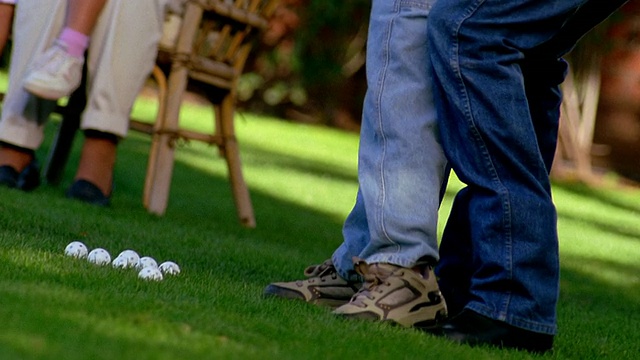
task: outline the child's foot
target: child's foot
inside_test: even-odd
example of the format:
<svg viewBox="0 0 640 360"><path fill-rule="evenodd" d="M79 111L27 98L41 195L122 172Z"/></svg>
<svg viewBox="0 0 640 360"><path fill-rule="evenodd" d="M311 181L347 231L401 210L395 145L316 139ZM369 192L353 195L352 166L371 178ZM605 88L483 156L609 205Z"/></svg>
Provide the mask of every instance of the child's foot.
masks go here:
<svg viewBox="0 0 640 360"><path fill-rule="evenodd" d="M364 284L348 303L337 308L333 313L348 318L383 321L397 324L407 327L414 327L428 329L434 327L447 317L447 308L437 283L433 268L429 266L419 273L415 270L385 263L377 263L367 264L362 260L354 258L358 261L354 264L356 271L364 277Z"/></svg>
<svg viewBox="0 0 640 360"><path fill-rule="evenodd" d="M338 273L330 258L322 264L307 267L304 272L307 279L287 282L278 282L269 284L264 291L264 296L269 297L276 297L288 299L298 299L313 304L334 307L338 307L349 302L353 295L357 293L362 284L358 282L352 282L342 278Z"/></svg>
<svg viewBox="0 0 640 360"><path fill-rule="evenodd" d="M57 42L36 60L31 70L27 75L23 85L25 89L34 95L44 99L55 100L69 95L80 86L82 75L82 69L84 62L84 58L70 55L66 50L63 43Z"/></svg>

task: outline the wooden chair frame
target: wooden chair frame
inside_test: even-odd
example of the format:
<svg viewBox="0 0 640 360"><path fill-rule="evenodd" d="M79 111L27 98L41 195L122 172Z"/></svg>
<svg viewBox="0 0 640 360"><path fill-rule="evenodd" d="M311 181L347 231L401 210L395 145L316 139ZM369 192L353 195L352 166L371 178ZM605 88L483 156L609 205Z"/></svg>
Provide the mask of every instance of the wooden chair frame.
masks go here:
<svg viewBox="0 0 640 360"><path fill-rule="evenodd" d="M194 140L216 145L227 163L229 179L240 223L247 227L256 227L256 221L248 189L243 177L238 144L235 134L234 120L238 81L257 34L266 28L279 0L188 0L186 4L175 46L160 47L156 66L153 73L158 85L158 111L154 125L131 119L130 129L150 134L152 139L143 198L143 203L150 213L163 215L167 206L174 163L175 144L178 139ZM54 184L59 182L70 151L73 138L79 126L80 115L86 103L86 96L82 89L72 94L66 108L58 109L64 116L45 165L45 178ZM207 134L180 128L180 108L189 82L202 83L215 90L216 96L208 96L214 108L215 119L214 134ZM169 65L168 77L160 68Z"/></svg>

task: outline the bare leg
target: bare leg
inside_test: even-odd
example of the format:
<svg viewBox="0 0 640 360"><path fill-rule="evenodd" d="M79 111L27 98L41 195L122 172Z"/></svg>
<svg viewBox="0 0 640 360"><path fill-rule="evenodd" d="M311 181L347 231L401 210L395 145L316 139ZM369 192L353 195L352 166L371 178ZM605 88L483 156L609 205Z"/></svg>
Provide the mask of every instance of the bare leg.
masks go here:
<svg viewBox="0 0 640 360"><path fill-rule="evenodd" d="M34 68L24 80L23 85L28 92L45 99L55 100L68 95L80 85L85 52L89 44L90 37L107 0L68 0L66 19L65 25L58 37L58 43L42 54L40 59L36 60ZM56 63L62 61L64 66Z"/></svg>
<svg viewBox="0 0 640 360"><path fill-rule="evenodd" d="M86 137L82 150L81 157L76 175L75 180L83 179L92 183L96 186L107 196L111 195L113 171L116 160L116 154L117 146L112 140L90 137Z"/></svg>
<svg viewBox="0 0 640 360"><path fill-rule="evenodd" d="M103 8L107 0L68 0L68 10L66 22L66 27L70 28L86 35L89 35L92 31Z"/></svg>
<svg viewBox="0 0 640 360"><path fill-rule="evenodd" d="M13 19L14 9L14 5L8 4L0 4L0 55L3 51L9 36L10 31Z"/></svg>
<svg viewBox="0 0 640 360"><path fill-rule="evenodd" d="M6 165L10 166L16 170L17 172L21 172L33 159L33 154L28 151L21 151L15 148L6 146L0 146L0 166Z"/></svg>

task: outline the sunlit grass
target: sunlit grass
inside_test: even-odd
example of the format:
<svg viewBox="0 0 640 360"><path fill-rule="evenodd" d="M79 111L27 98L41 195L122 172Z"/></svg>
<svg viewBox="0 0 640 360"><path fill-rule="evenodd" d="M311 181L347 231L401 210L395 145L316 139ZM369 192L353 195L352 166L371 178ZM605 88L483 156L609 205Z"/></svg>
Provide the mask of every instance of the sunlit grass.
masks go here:
<svg viewBox="0 0 640 360"><path fill-rule="evenodd" d="M562 276L558 313L559 327L555 353L538 357L516 351L458 346L420 332L379 324L343 321L324 309L301 303L261 299L262 288L271 281L299 279L305 266L325 260L341 241L341 224L353 205L357 186L357 134L241 113L236 123L246 180L249 185L259 227L250 231L239 226L226 175L226 166L214 147L192 142L178 146L168 211L162 218L148 214L140 204L149 143L149 137L133 132L120 146L112 208L100 209L64 199L63 191L73 177L80 141L76 144L61 187L45 185L30 194L0 188L0 352L0 359L338 359L365 358L388 359L635 359L640 352L640 261L640 191L589 188L555 183L554 196L558 207ZM157 283L140 282L134 271L121 271L67 258L62 253L66 243L82 239L90 248L104 247L114 255L128 247L161 260L176 260L184 270L180 276ZM211 123L211 110L190 104L185 107L185 120L195 129ZM440 231L451 206L452 196L462 185L453 176L441 210ZM150 120L154 115L154 102L143 98L135 105L134 116ZM43 159L56 124L47 126L47 141L37 155Z"/></svg>

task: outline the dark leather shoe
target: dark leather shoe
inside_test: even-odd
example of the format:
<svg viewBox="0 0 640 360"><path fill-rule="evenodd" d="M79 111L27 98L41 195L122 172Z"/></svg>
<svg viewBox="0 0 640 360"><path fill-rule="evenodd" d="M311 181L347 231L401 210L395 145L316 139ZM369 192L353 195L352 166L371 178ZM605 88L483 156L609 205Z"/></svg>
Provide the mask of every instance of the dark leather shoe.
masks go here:
<svg viewBox="0 0 640 360"><path fill-rule="evenodd" d="M39 166L37 161L33 160L19 173L12 167L8 165L0 166L0 186L3 186L11 188L16 188L25 191L32 191L40 185L40 179Z"/></svg>
<svg viewBox="0 0 640 360"><path fill-rule="evenodd" d="M32 191L40 185L40 167L37 161L35 160L31 161L19 175L17 181L17 187L24 191Z"/></svg>
<svg viewBox="0 0 640 360"><path fill-rule="evenodd" d="M10 188L17 188L17 181L19 174L14 168L8 165L0 166L0 185Z"/></svg>
<svg viewBox="0 0 640 360"><path fill-rule="evenodd" d="M543 353L552 349L553 345L553 335L539 333L518 328L501 321L495 320L481 315L471 310L465 309L458 315L450 319L437 329L431 333L441 336L458 343L467 344L471 346L482 345L491 345L499 347L520 349L536 353Z"/></svg>
<svg viewBox="0 0 640 360"><path fill-rule="evenodd" d="M69 198L76 199L93 205L102 206L110 206L110 197L102 193L100 189L92 183L85 180L80 179L75 181L67 191L65 195Z"/></svg>

